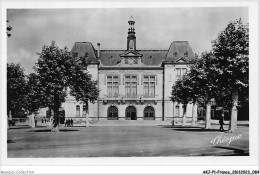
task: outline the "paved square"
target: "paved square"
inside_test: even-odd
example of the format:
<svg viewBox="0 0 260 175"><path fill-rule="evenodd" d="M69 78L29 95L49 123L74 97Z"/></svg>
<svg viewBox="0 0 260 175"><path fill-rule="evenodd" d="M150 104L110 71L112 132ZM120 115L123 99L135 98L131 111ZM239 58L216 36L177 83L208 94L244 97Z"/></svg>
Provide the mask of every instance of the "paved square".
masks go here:
<svg viewBox="0 0 260 175"><path fill-rule="evenodd" d="M62 132L58 133L51 133L49 128L45 127L31 128L24 126L16 127L8 130L8 157L67 157L139 157L162 156L209 156L232 155L249 155L249 142L248 125L238 125L238 132L233 134L220 132L218 130L219 125L212 124L213 129L207 130L200 128L204 126L193 127L187 126L188 127L177 126L173 127L169 125L143 126L97 126L93 125L89 128L81 127L72 127L68 128L62 127L60 128ZM240 137L228 144L227 138L231 138L233 136L238 136L240 133ZM217 137L221 138L217 144L216 138L214 146L212 140ZM225 125L224 129L228 129L228 125Z"/></svg>

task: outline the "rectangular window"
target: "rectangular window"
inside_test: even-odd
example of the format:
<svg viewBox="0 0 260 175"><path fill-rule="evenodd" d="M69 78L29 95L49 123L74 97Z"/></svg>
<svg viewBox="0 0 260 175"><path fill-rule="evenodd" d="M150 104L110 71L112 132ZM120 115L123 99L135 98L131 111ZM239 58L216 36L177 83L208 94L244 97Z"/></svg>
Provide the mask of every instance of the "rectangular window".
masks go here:
<svg viewBox="0 0 260 175"><path fill-rule="evenodd" d="M76 117L80 117L80 106L78 105L76 105Z"/></svg>
<svg viewBox="0 0 260 175"><path fill-rule="evenodd" d="M112 82L107 82L107 93L109 97L112 97L112 91L113 87L112 86Z"/></svg>
<svg viewBox="0 0 260 175"><path fill-rule="evenodd" d="M144 76L143 81L144 97L154 97L155 95L155 78L156 80L155 76Z"/></svg>
<svg viewBox="0 0 260 175"><path fill-rule="evenodd" d="M136 97L137 95L137 76L132 76L129 75L125 76L125 91L126 97Z"/></svg>
<svg viewBox="0 0 260 175"><path fill-rule="evenodd" d="M144 96L149 96L149 83L148 82L144 82Z"/></svg>
<svg viewBox="0 0 260 175"><path fill-rule="evenodd" d="M137 82L132 82L132 90L131 88L132 92L132 96L137 96Z"/></svg>
<svg viewBox="0 0 260 175"><path fill-rule="evenodd" d="M126 82L125 84L126 96L130 96L131 94L131 83L130 82Z"/></svg>
<svg viewBox="0 0 260 175"><path fill-rule="evenodd" d="M152 97L155 96L155 82L150 82L149 91L150 94L148 95Z"/></svg>
<svg viewBox="0 0 260 175"><path fill-rule="evenodd" d="M107 76L107 93L108 97L118 97L119 93L119 76Z"/></svg>
<svg viewBox="0 0 260 175"><path fill-rule="evenodd" d="M187 68L176 68L176 74L178 79L182 79L185 74L186 74L187 70Z"/></svg>
<svg viewBox="0 0 260 175"><path fill-rule="evenodd" d="M87 109L85 104L83 107L83 114L81 115L86 116L87 113Z"/></svg>
<svg viewBox="0 0 260 175"><path fill-rule="evenodd" d="M175 106L175 117L179 117L180 111L179 110L179 106Z"/></svg>

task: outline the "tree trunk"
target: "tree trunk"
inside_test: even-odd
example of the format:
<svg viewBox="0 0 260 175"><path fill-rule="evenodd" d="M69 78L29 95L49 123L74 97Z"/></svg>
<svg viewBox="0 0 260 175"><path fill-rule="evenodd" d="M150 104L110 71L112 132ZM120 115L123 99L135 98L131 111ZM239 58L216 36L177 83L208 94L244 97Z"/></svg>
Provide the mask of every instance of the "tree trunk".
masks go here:
<svg viewBox="0 0 260 175"><path fill-rule="evenodd" d="M7 120L7 129L9 129L9 120L12 120L12 117L11 110L8 111Z"/></svg>
<svg viewBox="0 0 260 175"><path fill-rule="evenodd" d="M59 101L59 97L56 95L54 95L54 110L53 108L54 113L53 124L51 131L52 132L59 132L59 111L60 105L61 105Z"/></svg>
<svg viewBox="0 0 260 175"><path fill-rule="evenodd" d="M193 103L192 114L192 122L191 126L195 126L195 124L197 116L197 99L194 99Z"/></svg>
<svg viewBox="0 0 260 175"><path fill-rule="evenodd" d="M236 128L237 130L237 113L238 97L238 90L234 88L232 92L232 108L230 121L229 126L229 132L233 132L231 133L235 132Z"/></svg>
<svg viewBox="0 0 260 175"><path fill-rule="evenodd" d="M86 127L87 127L91 126L89 124L89 109L88 102L89 101L85 102L86 106Z"/></svg>
<svg viewBox="0 0 260 175"><path fill-rule="evenodd" d="M52 127L51 132L59 132L59 108L57 109L58 108L54 109L53 126L52 124Z"/></svg>
<svg viewBox="0 0 260 175"><path fill-rule="evenodd" d="M51 108L49 107L48 106L49 120L49 127L52 128L53 124L53 114L52 116L53 113Z"/></svg>
<svg viewBox="0 0 260 175"><path fill-rule="evenodd" d="M183 118L182 122L183 120L182 126L185 126L186 124L186 113L187 109L185 108L187 108L187 104L184 104L183 107Z"/></svg>
<svg viewBox="0 0 260 175"><path fill-rule="evenodd" d="M210 129L211 127L211 104L210 99L208 99L206 105L206 114L205 127L206 129Z"/></svg>
<svg viewBox="0 0 260 175"><path fill-rule="evenodd" d="M176 114L175 110L176 110L175 106L177 102L174 102L173 105L173 118L171 123L173 127L174 125L174 121L175 123L174 117L175 119L175 112Z"/></svg>

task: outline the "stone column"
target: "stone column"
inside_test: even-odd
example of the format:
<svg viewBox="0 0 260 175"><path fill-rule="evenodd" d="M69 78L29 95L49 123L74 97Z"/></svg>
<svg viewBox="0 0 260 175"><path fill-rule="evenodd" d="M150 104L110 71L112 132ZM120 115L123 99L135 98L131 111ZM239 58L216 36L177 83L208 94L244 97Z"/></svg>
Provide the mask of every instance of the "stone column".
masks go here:
<svg viewBox="0 0 260 175"><path fill-rule="evenodd" d="M193 103L192 112L192 126L195 126L195 124L197 117L197 103L195 103L197 102Z"/></svg>
<svg viewBox="0 0 260 175"><path fill-rule="evenodd" d="M89 104L86 104L86 127L89 127L90 126L89 119Z"/></svg>
<svg viewBox="0 0 260 175"><path fill-rule="evenodd" d="M29 125L32 127L30 128L35 128L35 122L34 115L32 114L30 115L29 116Z"/></svg>

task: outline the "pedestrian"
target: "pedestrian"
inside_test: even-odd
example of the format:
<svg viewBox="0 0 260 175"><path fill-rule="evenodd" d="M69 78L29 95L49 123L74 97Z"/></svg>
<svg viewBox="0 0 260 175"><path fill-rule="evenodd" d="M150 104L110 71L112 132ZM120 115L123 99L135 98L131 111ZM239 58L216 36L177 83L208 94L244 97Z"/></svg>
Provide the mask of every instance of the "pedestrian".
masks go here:
<svg viewBox="0 0 260 175"><path fill-rule="evenodd" d="M45 118L45 122L46 124L46 120Z"/></svg>
<svg viewBox="0 0 260 175"><path fill-rule="evenodd" d="M37 125L37 121L35 117L35 128Z"/></svg>
<svg viewBox="0 0 260 175"><path fill-rule="evenodd" d="M68 127L68 119L66 119L65 123L65 127Z"/></svg>
<svg viewBox="0 0 260 175"><path fill-rule="evenodd" d="M42 124L44 120L42 118Z"/></svg>
<svg viewBox="0 0 260 175"><path fill-rule="evenodd" d="M71 119L71 127L73 127L73 119Z"/></svg>
<svg viewBox="0 0 260 175"><path fill-rule="evenodd" d="M224 131L223 124L224 126L224 111L220 117L219 122L220 126L219 131Z"/></svg>
<svg viewBox="0 0 260 175"><path fill-rule="evenodd" d="M68 119L68 127L72 126L71 125L70 119Z"/></svg>

